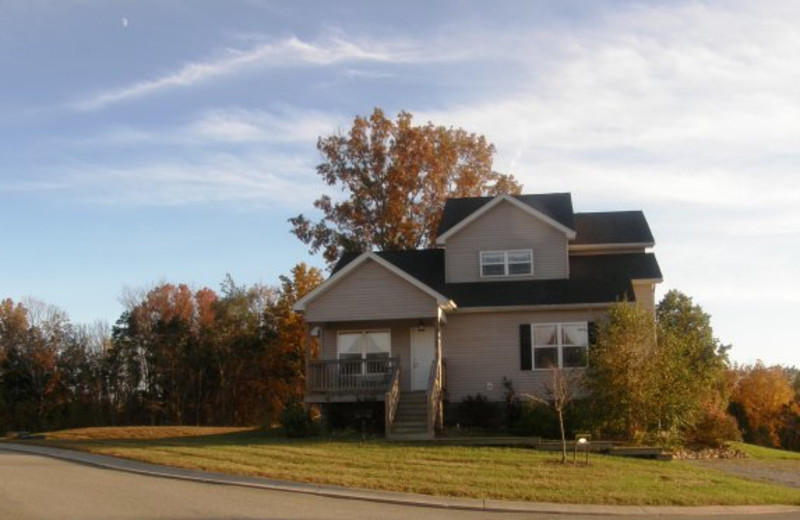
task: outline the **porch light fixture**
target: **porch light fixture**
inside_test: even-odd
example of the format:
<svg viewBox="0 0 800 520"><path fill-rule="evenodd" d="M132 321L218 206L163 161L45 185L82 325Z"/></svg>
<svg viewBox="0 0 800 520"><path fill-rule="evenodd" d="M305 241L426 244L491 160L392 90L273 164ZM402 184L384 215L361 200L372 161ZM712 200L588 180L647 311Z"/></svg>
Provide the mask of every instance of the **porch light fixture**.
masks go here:
<svg viewBox="0 0 800 520"><path fill-rule="evenodd" d="M319 337L321 333L321 330L319 326L314 326L310 331L310 335L313 337Z"/></svg>
<svg viewBox="0 0 800 520"><path fill-rule="evenodd" d="M423 321L424 320L419 320L417 327L417 331L420 332L424 332L425 330L425 325Z"/></svg>

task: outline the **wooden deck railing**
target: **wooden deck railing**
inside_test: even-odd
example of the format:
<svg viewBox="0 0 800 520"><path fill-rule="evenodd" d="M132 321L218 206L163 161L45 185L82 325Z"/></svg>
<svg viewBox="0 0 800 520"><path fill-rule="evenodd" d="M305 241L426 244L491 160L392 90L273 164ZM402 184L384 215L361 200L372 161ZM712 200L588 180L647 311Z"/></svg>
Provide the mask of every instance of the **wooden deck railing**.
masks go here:
<svg viewBox="0 0 800 520"><path fill-rule="evenodd" d="M426 395L427 399L427 426L429 435L433 436L437 430L441 429L443 425L443 394L445 390L446 373L445 369L446 365L443 359L439 358L432 362L431 367Z"/></svg>
<svg viewBox="0 0 800 520"><path fill-rule="evenodd" d="M399 371L399 358L382 358L384 359L329 360L313 361L309 362L308 372L308 391L312 393L323 393L384 394L389 388L396 371Z"/></svg>
<svg viewBox="0 0 800 520"><path fill-rule="evenodd" d="M385 431L388 436L391 433L400 397L400 367L398 363L394 368L389 387L385 395Z"/></svg>

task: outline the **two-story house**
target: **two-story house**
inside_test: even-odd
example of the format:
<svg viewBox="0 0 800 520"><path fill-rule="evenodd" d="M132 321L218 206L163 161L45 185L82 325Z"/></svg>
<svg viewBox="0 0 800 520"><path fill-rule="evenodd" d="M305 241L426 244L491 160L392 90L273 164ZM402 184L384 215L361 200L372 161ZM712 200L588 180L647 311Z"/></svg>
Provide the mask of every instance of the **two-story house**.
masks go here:
<svg viewBox="0 0 800 520"><path fill-rule="evenodd" d="M319 359L307 362L307 403L353 402L370 399L384 402L387 436L429 438L441 424L444 392L452 403L479 392L494 401L503 399L502 378L511 379L519 392L541 394L551 366L582 368L589 347L590 323L602 319L610 305L623 299L653 309L655 285L663 280L656 258L649 250L655 243L642 211L574 213L569 193L449 199L444 208L435 249L344 254L327 280L296 303L295 310L304 314L310 333L319 343Z"/></svg>

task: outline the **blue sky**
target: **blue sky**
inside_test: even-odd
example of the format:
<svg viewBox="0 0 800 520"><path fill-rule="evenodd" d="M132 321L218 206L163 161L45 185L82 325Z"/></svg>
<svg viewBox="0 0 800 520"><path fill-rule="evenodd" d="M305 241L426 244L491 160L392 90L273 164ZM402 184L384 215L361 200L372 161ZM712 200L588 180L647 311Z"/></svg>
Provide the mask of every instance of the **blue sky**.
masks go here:
<svg viewBox="0 0 800 520"><path fill-rule="evenodd" d="M5 0L0 5L0 143L0 219L4 223L0 260L0 297L34 297L65 309L74 322L115 321L123 309L118 300L125 287L143 288L163 280L216 288L228 272L240 283L274 283L299 260L322 266L290 232L287 218L308 210L325 187L315 174L317 137L348 128L353 117L381 106L389 115L405 108L420 122L459 126L484 135L497 146L496 170L517 175L528 193L570 191L577 211L644 209L657 241L656 251L666 278L658 294L675 287L687 293L711 315L717 336L732 345L736 361L798 364L793 325L800 308L797 280L800 273L800 33L800 5L796 2L602 2L539 1L361 2Z"/></svg>

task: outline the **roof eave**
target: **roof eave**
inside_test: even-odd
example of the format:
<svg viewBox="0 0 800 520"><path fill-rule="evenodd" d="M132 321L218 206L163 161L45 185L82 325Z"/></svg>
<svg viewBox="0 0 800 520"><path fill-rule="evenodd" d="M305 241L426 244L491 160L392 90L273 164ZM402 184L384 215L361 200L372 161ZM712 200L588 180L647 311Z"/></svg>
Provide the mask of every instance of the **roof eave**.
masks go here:
<svg viewBox="0 0 800 520"><path fill-rule="evenodd" d="M655 247L655 242L651 241L652 242L641 242L619 243L602 243L580 244L569 244L568 249L571 251L587 251L592 250L615 249L626 249L641 248L646 249Z"/></svg>
<svg viewBox="0 0 800 520"><path fill-rule="evenodd" d="M633 278L631 279L632 283L648 283L659 284L664 282L663 278L654 278L650 277L652 278Z"/></svg>
<svg viewBox="0 0 800 520"><path fill-rule="evenodd" d="M517 305L479 306L458 308L456 312L461 313L478 313L501 312L529 311L558 310L593 309L605 309L617 302L600 302L596 303L576 303L554 304L539 304Z"/></svg>

